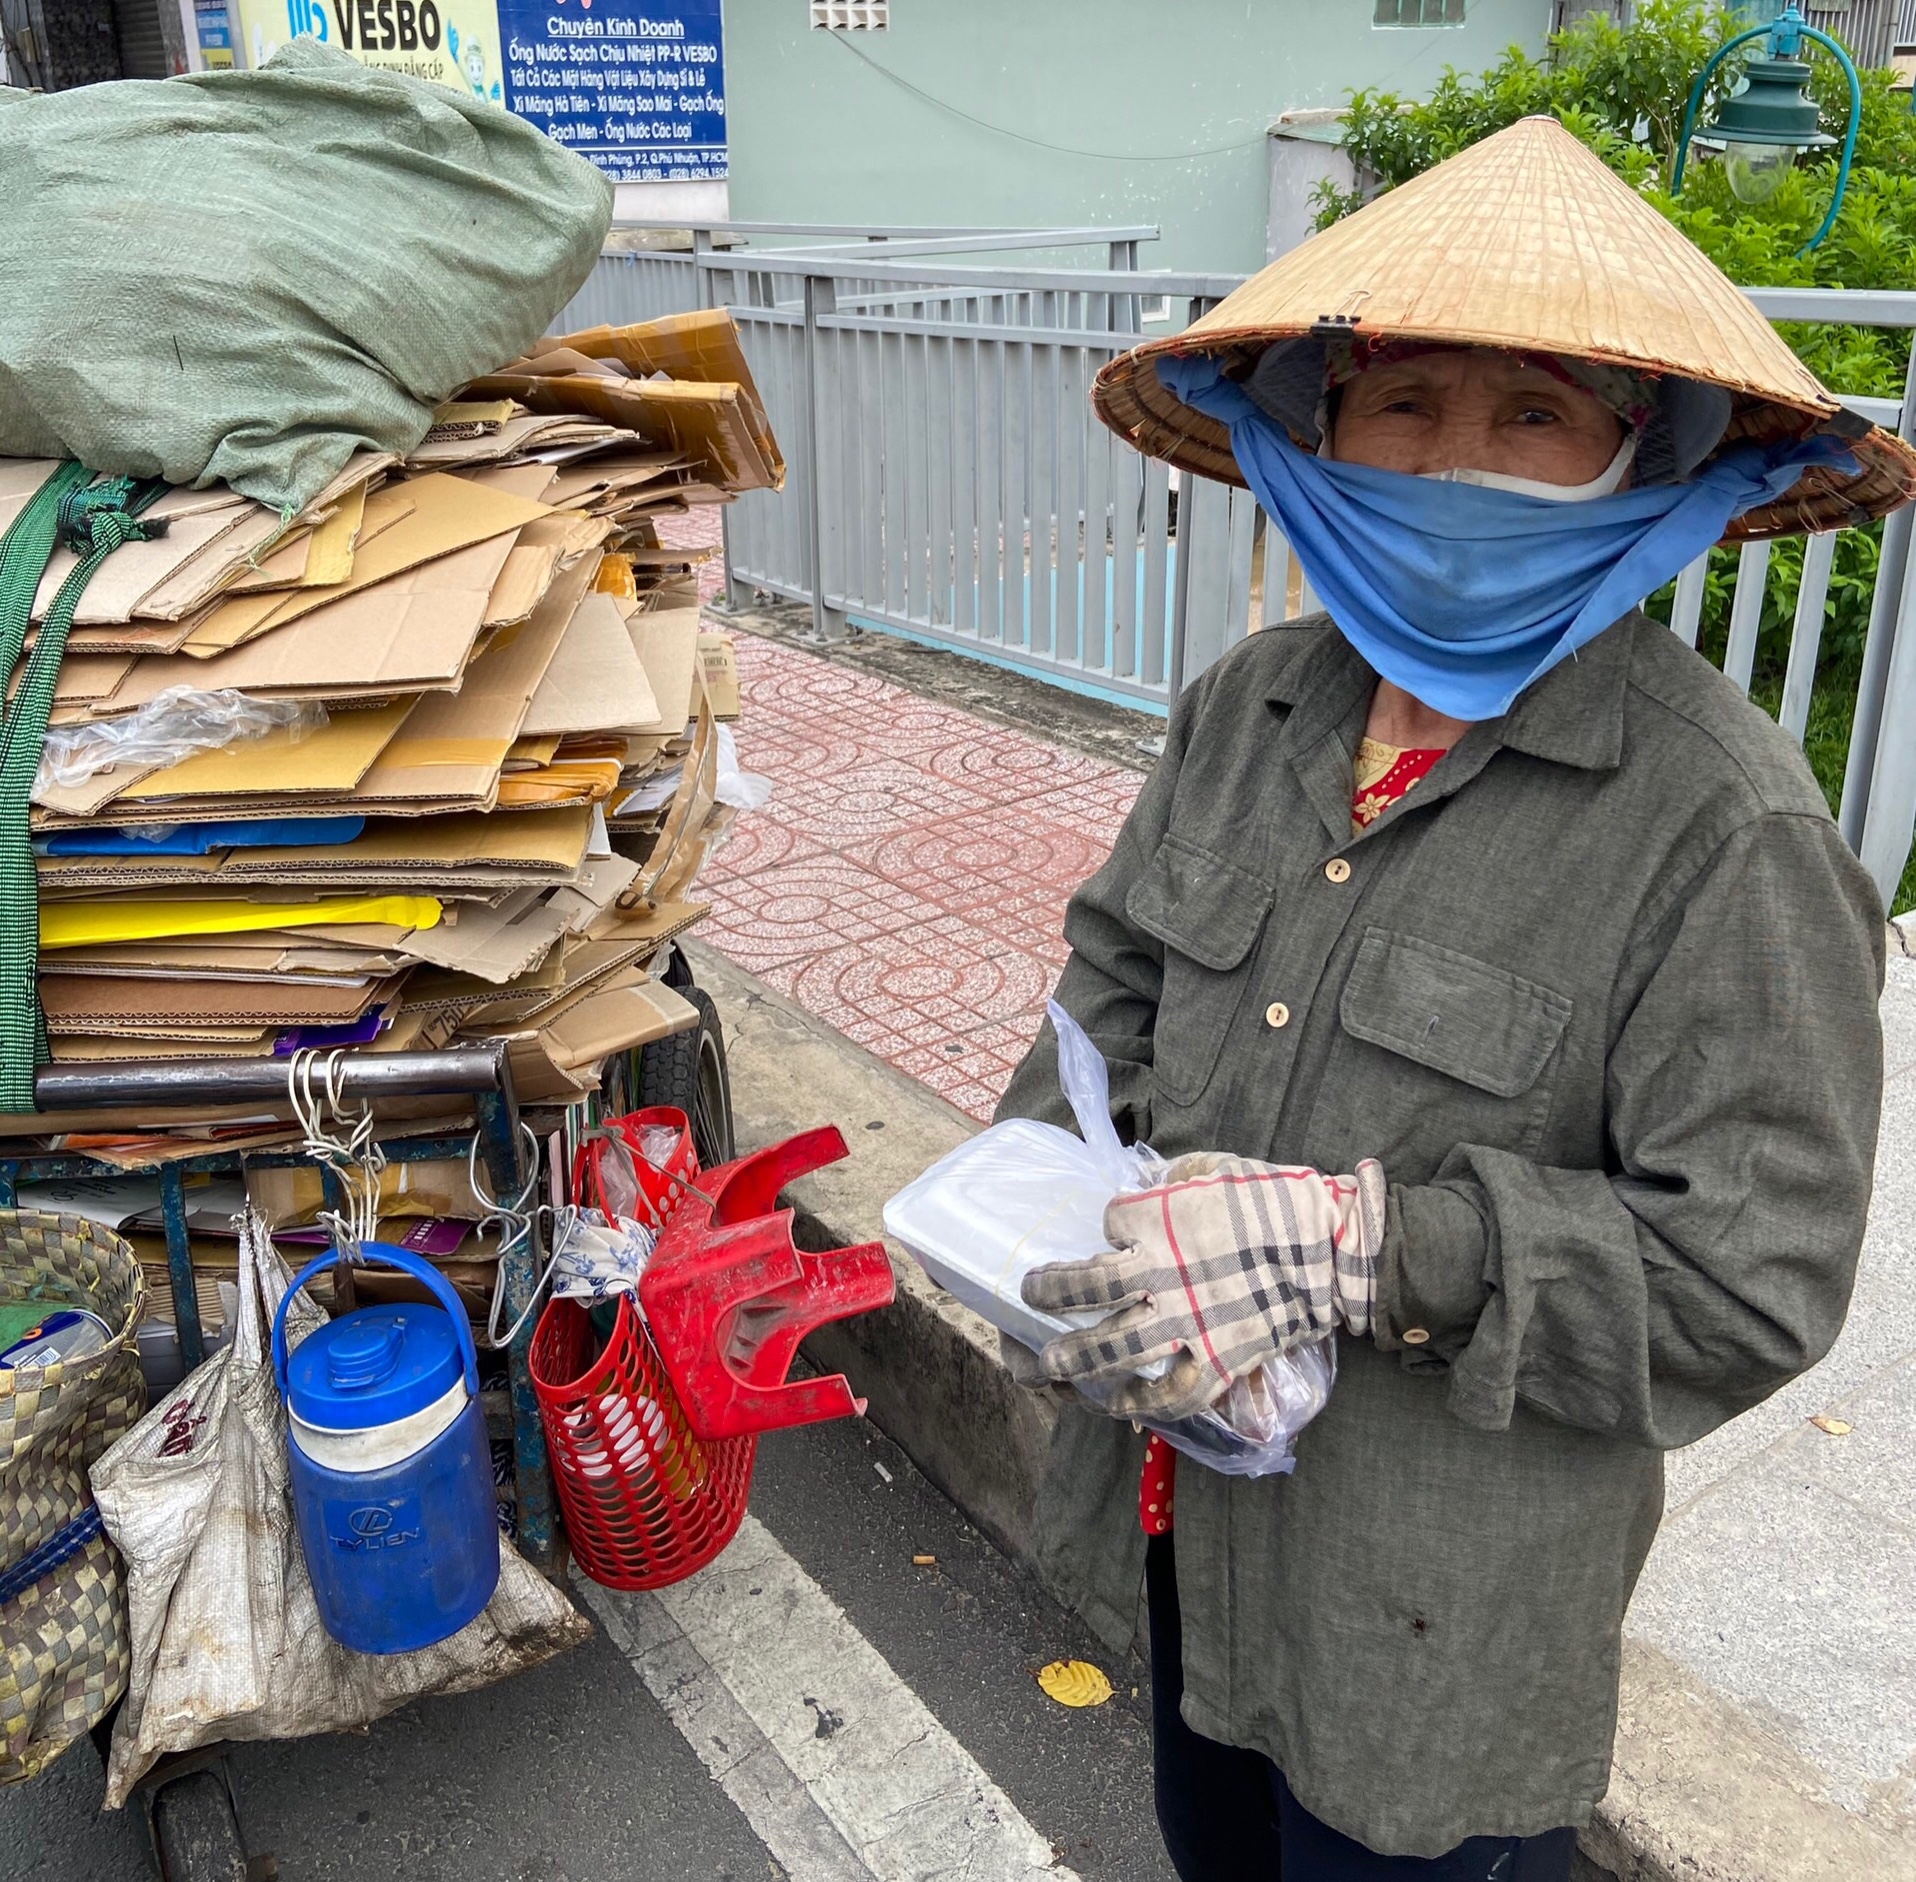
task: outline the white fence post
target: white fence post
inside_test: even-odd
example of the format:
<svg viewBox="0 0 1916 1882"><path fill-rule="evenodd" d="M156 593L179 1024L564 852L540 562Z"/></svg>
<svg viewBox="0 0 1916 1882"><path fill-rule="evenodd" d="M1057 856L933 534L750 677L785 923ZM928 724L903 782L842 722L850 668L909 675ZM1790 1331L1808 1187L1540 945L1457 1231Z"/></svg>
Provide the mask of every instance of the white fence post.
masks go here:
<svg viewBox="0 0 1916 1882"><path fill-rule="evenodd" d="M1838 823L1844 837L1861 855L1874 785L1875 761L1884 726L1887 685L1909 571L1912 512L1907 506L1886 520L1856 701ZM1898 430L1903 439L1916 439L1916 347L1912 345ZM1891 722L1902 739L1916 738L1916 723Z"/></svg>
<svg viewBox="0 0 1916 1882"><path fill-rule="evenodd" d="M818 320L835 311L835 281L830 277L807 275L804 280L804 449L807 472L807 584L810 590L814 638L824 643L847 638L845 614L827 605L828 573L835 569L838 526L835 503L825 495L820 410L832 407L831 388L837 382L834 374L827 385L827 366L820 343Z"/></svg>

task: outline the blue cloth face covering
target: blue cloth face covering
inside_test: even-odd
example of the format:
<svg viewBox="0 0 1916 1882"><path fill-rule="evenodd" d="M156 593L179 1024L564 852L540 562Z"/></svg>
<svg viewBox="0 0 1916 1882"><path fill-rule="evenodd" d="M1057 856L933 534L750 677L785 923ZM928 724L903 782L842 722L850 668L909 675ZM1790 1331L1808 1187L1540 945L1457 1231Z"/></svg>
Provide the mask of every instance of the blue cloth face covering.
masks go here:
<svg viewBox="0 0 1916 1882"><path fill-rule="evenodd" d="M1840 441L1823 438L1725 449L1685 480L1573 503L1326 460L1306 454L1204 355L1157 360L1158 378L1173 394L1227 426L1236 463L1253 493L1282 530L1334 623L1376 671L1437 712L1470 721L1499 717L1526 686L1623 616L1715 543L1733 517L1785 493L1809 464L1856 468Z"/></svg>

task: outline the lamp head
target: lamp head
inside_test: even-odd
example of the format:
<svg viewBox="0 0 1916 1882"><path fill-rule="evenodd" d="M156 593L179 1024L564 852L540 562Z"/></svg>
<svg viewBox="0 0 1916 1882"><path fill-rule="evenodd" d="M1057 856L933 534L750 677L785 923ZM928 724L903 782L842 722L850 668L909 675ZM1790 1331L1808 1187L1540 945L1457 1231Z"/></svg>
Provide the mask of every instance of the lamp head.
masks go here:
<svg viewBox="0 0 1916 1882"><path fill-rule="evenodd" d="M1811 74L1807 63L1786 57L1751 60L1742 87L1719 107L1713 122L1700 131L1699 136L1723 147L1726 177L1734 196L1749 205L1764 202L1774 194L1800 151L1836 142L1819 131L1817 104L1804 94Z"/></svg>

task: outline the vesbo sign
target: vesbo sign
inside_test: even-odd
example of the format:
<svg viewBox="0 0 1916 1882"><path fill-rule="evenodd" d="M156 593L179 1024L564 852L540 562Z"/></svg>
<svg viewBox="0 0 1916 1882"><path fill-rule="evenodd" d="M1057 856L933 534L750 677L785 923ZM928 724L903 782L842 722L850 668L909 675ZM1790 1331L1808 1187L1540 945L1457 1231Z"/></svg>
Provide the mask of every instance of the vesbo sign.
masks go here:
<svg viewBox="0 0 1916 1882"><path fill-rule="evenodd" d="M721 0L686 0L682 5L646 12L598 0L237 0L245 63L258 66L286 41L305 33L370 65L466 90L519 115L620 182L722 179L728 174Z"/></svg>

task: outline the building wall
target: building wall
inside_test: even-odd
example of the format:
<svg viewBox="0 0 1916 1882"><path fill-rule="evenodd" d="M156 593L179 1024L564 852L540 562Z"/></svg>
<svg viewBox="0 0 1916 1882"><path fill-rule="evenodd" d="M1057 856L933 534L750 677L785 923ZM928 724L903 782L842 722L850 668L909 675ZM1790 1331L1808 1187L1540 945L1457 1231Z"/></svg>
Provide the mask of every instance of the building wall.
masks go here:
<svg viewBox="0 0 1916 1882"><path fill-rule="evenodd" d="M888 30L831 32L811 28L809 0L725 0L731 214L743 220L871 223L1075 225L1157 222L1163 238L1140 252L1142 266L1248 271L1264 260L1268 206L1267 125L1283 110L1338 105L1353 86L1383 85L1417 95L1429 91L1445 65L1481 70L1514 41L1538 52L1550 23L1551 0L1467 0L1463 27L1373 27L1374 0L890 0Z"/></svg>
<svg viewBox="0 0 1916 1882"><path fill-rule="evenodd" d="M111 0L29 0L24 10L38 49L39 77L44 89L57 90L117 78L121 75L115 20Z"/></svg>

